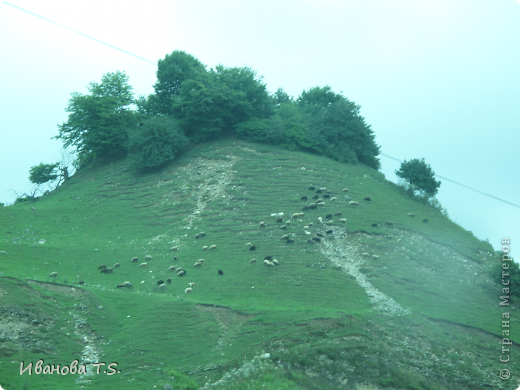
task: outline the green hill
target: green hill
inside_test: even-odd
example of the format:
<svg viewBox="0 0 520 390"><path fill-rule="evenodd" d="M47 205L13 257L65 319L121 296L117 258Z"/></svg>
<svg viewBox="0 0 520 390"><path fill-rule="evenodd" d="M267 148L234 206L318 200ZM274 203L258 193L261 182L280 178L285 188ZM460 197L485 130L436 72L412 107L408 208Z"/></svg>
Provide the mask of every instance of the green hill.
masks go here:
<svg viewBox="0 0 520 390"><path fill-rule="evenodd" d="M7 389L197 389L202 387L220 389L436 389L515 388L520 382L512 367L520 358L519 349L515 343L508 353L511 363L500 364L503 311L511 312L511 324L519 324L520 316L514 307L499 307L500 286L492 280L489 269L496 260L490 244L480 241L432 207L411 200L379 172L363 165L349 165L301 152L233 140L224 140L196 146L162 171L148 175L136 174L125 160L105 165L92 165L74 175L55 192L34 202L0 208L0 385ZM20 362L36 364L39 359L50 365L105 361L99 375L20 374ZM320 195L326 205L301 211ZM507 367L514 376L502 382L497 373ZM117 262L121 266L106 274L97 269L101 264L111 267ZM269 268L262 261L271 254L280 264ZM510 339L520 341L519 328L512 325ZM109 363L117 363L117 374L105 375ZM188 273L182 278L168 268L181 267ZM126 281L132 282L132 288L115 288ZM191 294L184 293L189 283L196 283ZM285 213L282 222L270 214ZM198 259L205 259L201 267L193 266ZM321 186L330 191L315 194ZM293 243L280 239L287 234ZM216 244L216 250L202 249Z"/></svg>

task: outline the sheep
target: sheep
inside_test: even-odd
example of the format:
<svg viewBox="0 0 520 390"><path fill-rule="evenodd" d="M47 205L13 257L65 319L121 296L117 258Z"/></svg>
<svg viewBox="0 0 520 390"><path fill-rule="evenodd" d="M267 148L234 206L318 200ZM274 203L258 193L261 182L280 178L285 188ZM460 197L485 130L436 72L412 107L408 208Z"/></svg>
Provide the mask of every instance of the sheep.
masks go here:
<svg viewBox="0 0 520 390"><path fill-rule="evenodd" d="M180 267L175 270L178 272L180 272L184 270Z"/></svg>
<svg viewBox="0 0 520 390"><path fill-rule="evenodd" d="M84 285L86 283L82 280L81 280L77 283L80 285Z"/></svg>
<svg viewBox="0 0 520 390"><path fill-rule="evenodd" d="M159 290L165 290L166 288L166 284L160 284L159 286Z"/></svg>
<svg viewBox="0 0 520 390"><path fill-rule="evenodd" d="M105 269L108 267L104 264L103 264L99 266L98 265L97 269Z"/></svg>
<svg viewBox="0 0 520 390"><path fill-rule="evenodd" d="M164 282L163 280L158 280L157 283L157 285L161 285L165 283Z"/></svg>
<svg viewBox="0 0 520 390"><path fill-rule="evenodd" d="M132 288L133 286L131 282L127 281L126 280L123 284L125 288Z"/></svg>
<svg viewBox="0 0 520 390"><path fill-rule="evenodd" d="M304 217L305 215L305 213L301 212L300 214L299 212L299 217Z"/></svg>
<svg viewBox="0 0 520 390"><path fill-rule="evenodd" d="M150 255L146 255L145 258L146 261L148 261L152 260L152 256Z"/></svg>
<svg viewBox="0 0 520 390"><path fill-rule="evenodd" d="M321 242L321 238L317 237L314 237L311 239L317 242Z"/></svg>
<svg viewBox="0 0 520 390"><path fill-rule="evenodd" d="M279 264L278 260L274 259L273 258L272 262L275 266L278 265L279 265Z"/></svg>
<svg viewBox="0 0 520 390"><path fill-rule="evenodd" d="M379 259L379 255L373 255L371 256L375 259Z"/></svg>
<svg viewBox="0 0 520 390"><path fill-rule="evenodd" d="M309 225L308 227L307 225L302 228L305 230L309 230Z"/></svg>
<svg viewBox="0 0 520 390"><path fill-rule="evenodd" d="M369 196L368 196L363 199L366 201L371 201L371 197Z"/></svg>
<svg viewBox="0 0 520 390"><path fill-rule="evenodd" d="M287 226L291 224L291 221L286 221L286 224Z"/></svg>
<svg viewBox="0 0 520 390"><path fill-rule="evenodd" d="M185 276L186 275L186 271L184 270L183 270L177 273L178 278L179 277Z"/></svg>
<svg viewBox="0 0 520 390"><path fill-rule="evenodd" d="M101 273L109 273L113 272L113 267L107 267L109 268L105 268L101 270Z"/></svg>
<svg viewBox="0 0 520 390"><path fill-rule="evenodd" d="M190 294L193 290L193 289L189 287L185 289L185 294Z"/></svg>
<svg viewBox="0 0 520 390"><path fill-rule="evenodd" d="M284 225L280 227L281 230L285 230L287 227L287 225Z"/></svg>
<svg viewBox="0 0 520 390"><path fill-rule="evenodd" d="M319 218L318 216L318 221L321 223L323 223L323 220L321 216Z"/></svg>
<svg viewBox="0 0 520 390"><path fill-rule="evenodd" d="M325 187L321 187L320 189L321 191L325 191L328 189Z"/></svg>
<svg viewBox="0 0 520 390"><path fill-rule="evenodd" d="M201 267L202 265L202 263L198 262L197 261L194 265L194 267Z"/></svg>
<svg viewBox="0 0 520 390"><path fill-rule="evenodd" d="M272 255L269 255L265 256L264 260L270 260L274 257Z"/></svg>
<svg viewBox="0 0 520 390"><path fill-rule="evenodd" d="M260 223L260 227L266 227L266 225L265 221L261 221Z"/></svg>
<svg viewBox="0 0 520 390"><path fill-rule="evenodd" d="M312 227L313 225L313 223L311 222L307 224L309 225L308 226Z"/></svg>
<svg viewBox="0 0 520 390"><path fill-rule="evenodd" d="M149 264L146 263L142 263L138 266L142 268L148 267L146 266Z"/></svg>
<svg viewBox="0 0 520 390"><path fill-rule="evenodd" d="M319 205L325 207L326 205L326 203L322 201L323 202L318 203Z"/></svg>
<svg viewBox="0 0 520 390"><path fill-rule="evenodd" d="M392 221L388 221L387 220L386 225L391 226L393 226L394 223Z"/></svg>
<svg viewBox="0 0 520 390"><path fill-rule="evenodd" d="M132 263L137 262L138 262L138 257L133 257L131 260Z"/></svg>
<svg viewBox="0 0 520 390"><path fill-rule="evenodd" d="M199 259L198 258L197 263L204 263L204 259Z"/></svg>
<svg viewBox="0 0 520 390"><path fill-rule="evenodd" d="M348 192L348 188L343 188L342 191L343 192L347 193Z"/></svg>
<svg viewBox="0 0 520 390"><path fill-rule="evenodd" d="M178 246L174 246L176 247L172 247L171 246L170 251L177 251L178 250Z"/></svg>
<svg viewBox="0 0 520 390"><path fill-rule="evenodd" d="M208 246L203 246L202 249L204 251L206 251L208 248Z"/></svg>
<svg viewBox="0 0 520 390"><path fill-rule="evenodd" d="M309 206L304 206L302 209L302 211L304 211L309 210Z"/></svg>
<svg viewBox="0 0 520 390"><path fill-rule="evenodd" d="M309 209L317 209L317 207L316 203L312 203L308 205Z"/></svg>
<svg viewBox="0 0 520 390"><path fill-rule="evenodd" d="M120 267L120 263L115 263L113 267L114 268L119 268Z"/></svg>
<svg viewBox="0 0 520 390"><path fill-rule="evenodd" d="M333 234L333 230L328 230L327 229L326 234Z"/></svg>
<svg viewBox="0 0 520 390"><path fill-rule="evenodd" d="M189 287L193 288L195 285L195 283L191 282L192 283L188 283Z"/></svg>
<svg viewBox="0 0 520 390"><path fill-rule="evenodd" d="M321 195L322 191L321 189L317 190L316 189L316 193L320 193Z"/></svg>
<svg viewBox="0 0 520 390"><path fill-rule="evenodd" d="M337 212L333 214L335 215L333 216L342 216L342 212Z"/></svg>
<svg viewBox="0 0 520 390"><path fill-rule="evenodd" d="M280 238L283 240L287 240L289 237L289 235L284 235Z"/></svg>
<svg viewBox="0 0 520 390"><path fill-rule="evenodd" d="M167 283L170 284L171 284L172 279L171 278L170 276L168 279L167 277Z"/></svg>
<svg viewBox="0 0 520 390"><path fill-rule="evenodd" d="M314 185L313 187L312 185L310 188L309 186L309 190L314 191L315 189Z"/></svg>
<svg viewBox="0 0 520 390"><path fill-rule="evenodd" d="M171 266L167 269L170 271L176 271L176 266Z"/></svg>
<svg viewBox="0 0 520 390"><path fill-rule="evenodd" d="M359 202L355 201L351 201L350 200L349 205L358 206L359 204Z"/></svg>
<svg viewBox="0 0 520 390"><path fill-rule="evenodd" d="M216 250L217 249L217 245L211 245L209 248L209 250Z"/></svg>
<svg viewBox="0 0 520 390"><path fill-rule="evenodd" d="M319 195L314 195L313 198L315 200L319 199Z"/></svg>
<svg viewBox="0 0 520 390"><path fill-rule="evenodd" d="M256 259L251 259L249 262L250 264L255 263L256 263Z"/></svg>
<svg viewBox="0 0 520 390"><path fill-rule="evenodd" d="M307 196L302 196L300 199L300 200L307 201L308 200Z"/></svg>
<svg viewBox="0 0 520 390"><path fill-rule="evenodd" d="M341 223L346 223L347 219L345 218L341 218L337 220Z"/></svg>
<svg viewBox="0 0 520 390"><path fill-rule="evenodd" d="M328 189L325 191L328 193L332 193L332 191Z"/></svg>
<svg viewBox="0 0 520 390"><path fill-rule="evenodd" d="M201 232L200 234L199 232L199 237L203 237L207 234L205 232Z"/></svg>
<svg viewBox="0 0 520 390"><path fill-rule="evenodd" d="M291 219L297 219L299 217L299 213L294 213L291 215Z"/></svg>
<svg viewBox="0 0 520 390"><path fill-rule="evenodd" d="M285 242L290 243L294 243L294 239L289 239Z"/></svg>
<svg viewBox="0 0 520 390"><path fill-rule="evenodd" d="M321 233L315 233L318 235L316 236L323 237L323 234Z"/></svg>
<svg viewBox="0 0 520 390"><path fill-rule="evenodd" d="M365 252L361 254L363 255L361 256L365 257L369 257L370 256L369 253Z"/></svg>
<svg viewBox="0 0 520 390"><path fill-rule="evenodd" d="M329 194L325 194L322 196L326 199L329 199L330 197L330 195Z"/></svg>
<svg viewBox="0 0 520 390"><path fill-rule="evenodd" d="M120 289L125 288L124 284L119 284L115 287L118 288L122 288Z"/></svg>
<svg viewBox="0 0 520 390"><path fill-rule="evenodd" d="M381 225L377 223L373 223L372 225L371 223L371 227L378 227Z"/></svg>
<svg viewBox="0 0 520 390"><path fill-rule="evenodd" d="M421 221L424 223L428 223L428 219L426 218Z"/></svg>
<svg viewBox="0 0 520 390"><path fill-rule="evenodd" d="M251 251L256 250L256 246L254 245L253 245L248 249Z"/></svg>
<svg viewBox="0 0 520 390"><path fill-rule="evenodd" d="M337 197L332 197L331 196L330 201L336 201L337 199Z"/></svg>
<svg viewBox="0 0 520 390"><path fill-rule="evenodd" d="M325 218L328 219L332 219L333 217L333 215L329 213L330 214L327 214Z"/></svg>
<svg viewBox="0 0 520 390"><path fill-rule="evenodd" d="M274 262L273 264L272 262L268 260L264 260L264 265L268 267L270 267L274 266Z"/></svg>
<svg viewBox="0 0 520 390"><path fill-rule="evenodd" d="M48 276L51 277L57 277L57 272L50 272L52 273Z"/></svg>
<svg viewBox="0 0 520 390"><path fill-rule="evenodd" d="M277 218L276 222L279 223L283 222L283 218Z"/></svg>
<svg viewBox="0 0 520 390"><path fill-rule="evenodd" d="M408 216L413 217L415 217L415 214L413 213L409 213Z"/></svg>
<svg viewBox="0 0 520 390"><path fill-rule="evenodd" d="M245 246L251 246L254 244L250 243L246 243Z"/></svg>
<svg viewBox="0 0 520 390"><path fill-rule="evenodd" d="M218 271L218 275L224 275L223 271L219 269Z"/></svg>

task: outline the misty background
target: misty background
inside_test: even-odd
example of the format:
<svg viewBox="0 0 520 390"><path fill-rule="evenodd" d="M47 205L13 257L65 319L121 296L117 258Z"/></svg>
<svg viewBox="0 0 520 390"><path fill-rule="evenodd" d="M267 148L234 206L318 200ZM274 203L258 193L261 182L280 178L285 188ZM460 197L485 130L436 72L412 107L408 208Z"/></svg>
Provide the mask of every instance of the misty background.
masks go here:
<svg viewBox="0 0 520 390"><path fill-rule="evenodd" d="M152 94L156 79L157 61L175 50L184 50L209 66L248 66L261 75L271 93L281 87L295 98L305 89L326 85L361 106L361 114L372 127L381 150L382 171L388 180L399 181L394 172L401 164L397 161L424 157L442 182L437 198L452 220L499 249L501 237L511 237L511 254L518 253L520 233L520 130L518 115L520 104L520 4L513 0L447 1L443 0L349 1L327 0L273 1L74 1L13 0L0 3L0 167L0 202L11 205L17 196L32 190L28 179L30 166L61 161L62 142L50 138L58 134L57 125L67 121L66 109L71 92L86 94L89 82L100 82L103 74L120 70L127 74L136 96ZM443 177L511 203L506 203L452 183ZM40 17L90 36L80 35ZM113 48L129 51L133 56Z"/></svg>

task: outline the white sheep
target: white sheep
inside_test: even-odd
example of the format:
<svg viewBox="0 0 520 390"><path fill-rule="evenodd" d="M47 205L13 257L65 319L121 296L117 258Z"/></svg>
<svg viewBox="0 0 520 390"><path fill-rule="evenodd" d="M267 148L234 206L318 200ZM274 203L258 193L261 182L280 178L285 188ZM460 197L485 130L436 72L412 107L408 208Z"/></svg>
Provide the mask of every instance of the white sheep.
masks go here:
<svg viewBox="0 0 520 390"><path fill-rule="evenodd" d="M347 221L347 219L343 218L341 218L337 220L341 223L346 223Z"/></svg>
<svg viewBox="0 0 520 390"><path fill-rule="evenodd" d="M256 259L251 259L249 263L251 264L252 263L256 263Z"/></svg>
<svg viewBox="0 0 520 390"><path fill-rule="evenodd" d="M146 266L149 264L146 263L142 263L138 266L142 268L148 267Z"/></svg>
<svg viewBox="0 0 520 390"><path fill-rule="evenodd" d="M166 289L166 284L160 284L159 287L160 290L162 290Z"/></svg>
<svg viewBox="0 0 520 390"><path fill-rule="evenodd" d="M274 259L273 258L272 263L275 265L279 265L279 264L278 260Z"/></svg>
<svg viewBox="0 0 520 390"><path fill-rule="evenodd" d="M265 221L261 221L260 223L260 227L265 227L266 225Z"/></svg>
<svg viewBox="0 0 520 390"><path fill-rule="evenodd" d="M345 188L341 191L344 192L346 192L344 193L348 192L348 188Z"/></svg>
<svg viewBox="0 0 520 390"><path fill-rule="evenodd" d="M245 246L249 246L249 247L253 245L252 243L246 243Z"/></svg>
<svg viewBox="0 0 520 390"><path fill-rule="evenodd" d="M291 219L295 219L299 217L299 213L295 213L291 215Z"/></svg>
<svg viewBox="0 0 520 390"><path fill-rule="evenodd" d="M113 267L114 268L119 268L120 267L120 263L115 263Z"/></svg>
<svg viewBox="0 0 520 390"><path fill-rule="evenodd" d="M132 262L138 262L138 257L133 257L131 261Z"/></svg>
<svg viewBox="0 0 520 390"><path fill-rule="evenodd" d="M208 248L208 246L203 246L202 249L204 251L206 251Z"/></svg>
<svg viewBox="0 0 520 390"><path fill-rule="evenodd" d="M145 258L146 261L148 261L152 260L152 256L150 255L146 255Z"/></svg>
<svg viewBox="0 0 520 390"><path fill-rule="evenodd" d="M318 217L318 221L321 223L323 223L323 221L322 217Z"/></svg>
<svg viewBox="0 0 520 390"><path fill-rule="evenodd" d="M181 277L185 275L186 273L186 271L182 270L181 271L177 273L177 276Z"/></svg>
<svg viewBox="0 0 520 390"><path fill-rule="evenodd" d="M355 201L351 201L350 200L349 205L354 205L355 206L359 205L359 202Z"/></svg>
<svg viewBox="0 0 520 390"><path fill-rule="evenodd" d="M280 212L276 214L276 217L279 218L283 218L284 214L283 212Z"/></svg>
<svg viewBox="0 0 520 390"><path fill-rule="evenodd" d="M193 289L189 287L185 289L185 294L190 294L193 290Z"/></svg>
<svg viewBox="0 0 520 390"><path fill-rule="evenodd" d="M195 283L191 282L192 283L188 283L189 287L193 288L195 285Z"/></svg>
<svg viewBox="0 0 520 390"><path fill-rule="evenodd" d="M211 245L209 248L209 250L213 250L217 249L217 245Z"/></svg>
<svg viewBox="0 0 520 390"><path fill-rule="evenodd" d="M177 251L178 250L178 246L174 246L176 247L172 247L171 246L170 251Z"/></svg>
<svg viewBox="0 0 520 390"><path fill-rule="evenodd" d="M302 228L305 230L309 230L309 225L308 227L307 225Z"/></svg>
<svg viewBox="0 0 520 390"><path fill-rule="evenodd" d="M330 201L335 201L338 199L336 197L332 197L331 196Z"/></svg>
<svg viewBox="0 0 520 390"><path fill-rule="evenodd" d="M409 213L408 216L413 217L415 217L415 214L413 213Z"/></svg>
<svg viewBox="0 0 520 390"><path fill-rule="evenodd" d="M327 190L326 187L322 187L321 186L320 191L326 191Z"/></svg>
<svg viewBox="0 0 520 390"><path fill-rule="evenodd" d="M378 255L373 255L371 256L375 259L379 259L381 257Z"/></svg>
<svg viewBox="0 0 520 390"><path fill-rule="evenodd" d="M127 281L126 280L123 284L124 287L127 288L132 288L133 286L131 282Z"/></svg>
<svg viewBox="0 0 520 390"><path fill-rule="evenodd" d="M176 271L176 266L171 266L167 269L170 271Z"/></svg>
<svg viewBox="0 0 520 390"><path fill-rule="evenodd" d="M57 272L53 272L48 276L53 277L57 277Z"/></svg>

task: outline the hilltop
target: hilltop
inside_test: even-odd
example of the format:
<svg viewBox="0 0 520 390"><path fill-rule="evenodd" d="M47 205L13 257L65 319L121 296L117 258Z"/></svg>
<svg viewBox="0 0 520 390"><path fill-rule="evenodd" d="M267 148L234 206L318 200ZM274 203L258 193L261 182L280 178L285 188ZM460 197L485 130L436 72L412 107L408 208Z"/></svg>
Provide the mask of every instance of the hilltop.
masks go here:
<svg viewBox="0 0 520 390"><path fill-rule="evenodd" d="M0 377L4 388L49 389L93 388L104 389L199 388L223 379L211 389L448 389L513 388L519 379L512 377L505 388L498 377L501 334L500 286L493 281L489 271L495 259L492 247L454 223L435 208L410 199L378 171L364 165L349 165L311 154L266 145L227 139L198 145L182 154L180 158L153 174L136 173L126 159L104 165L94 163L76 173L55 192L32 203L26 202L0 209L1 271ZM74 360L115 363L121 372L114 375L19 375L20 361L68 364ZM316 194L323 198L325 205L303 211ZM270 254L279 261L279 266L265 267L262 260ZM520 359L516 343L510 348L511 366ZM97 266L121 264L110 273L101 273ZM188 271L184 278L167 269L174 265ZM156 282L170 277L173 282L160 289ZM520 333L512 327L510 338L518 343ZM511 322L518 322L520 315L511 307ZM133 288L116 289L116 285L131 281ZM184 294L189 282L195 283L192 294ZM284 212L282 223L271 215ZM205 260L201 268L193 265L201 257ZM150 255L147 268L138 266ZM315 194L323 186L331 193ZM216 244L217 250L201 249ZM295 242L280 239L286 234Z"/></svg>

